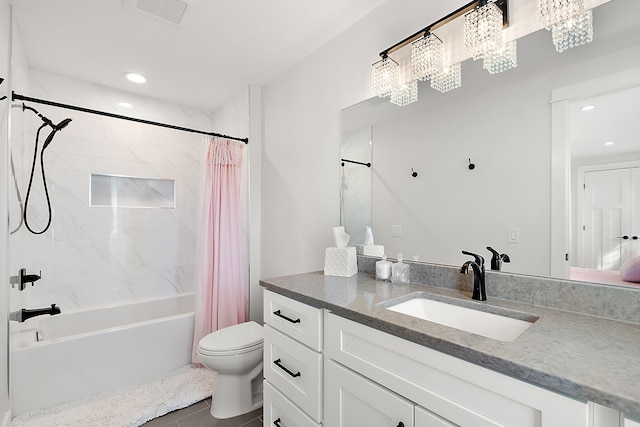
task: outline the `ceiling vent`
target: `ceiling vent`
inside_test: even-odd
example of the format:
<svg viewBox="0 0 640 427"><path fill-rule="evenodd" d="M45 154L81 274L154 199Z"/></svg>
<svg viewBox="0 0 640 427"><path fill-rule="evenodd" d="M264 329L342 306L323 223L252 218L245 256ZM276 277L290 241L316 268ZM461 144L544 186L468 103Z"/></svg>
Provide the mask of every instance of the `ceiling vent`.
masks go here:
<svg viewBox="0 0 640 427"><path fill-rule="evenodd" d="M177 25L185 24L184 18L192 12L191 10L197 1L191 0L124 0L123 3L125 8L135 11L140 11L170 23Z"/></svg>

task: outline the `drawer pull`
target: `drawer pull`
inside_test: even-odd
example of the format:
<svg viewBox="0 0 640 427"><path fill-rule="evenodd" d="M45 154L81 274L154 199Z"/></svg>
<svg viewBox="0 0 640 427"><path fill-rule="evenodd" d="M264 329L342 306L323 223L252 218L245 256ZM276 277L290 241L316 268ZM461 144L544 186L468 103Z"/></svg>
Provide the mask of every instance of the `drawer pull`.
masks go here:
<svg viewBox="0 0 640 427"><path fill-rule="evenodd" d="M396 426L399 427L405 427L403 422L398 422L400 423Z"/></svg>
<svg viewBox="0 0 640 427"><path fill-rule="evenodd" d="M300 372L294 373L283 365L281 362L281 359L278 359L273 362L273 363L283 370L291 376L295 378L296 377L301 376L301 374Z"/></svg>
<svg viewBox="0 0 640 427"><path fill-rule="evenodd" d="M296 319L295 320L282 314L280 310L276 310L278 311L273 312L273 314L286 320L292 323L300 323L301 321L301 319L300 318Z"/></svg>

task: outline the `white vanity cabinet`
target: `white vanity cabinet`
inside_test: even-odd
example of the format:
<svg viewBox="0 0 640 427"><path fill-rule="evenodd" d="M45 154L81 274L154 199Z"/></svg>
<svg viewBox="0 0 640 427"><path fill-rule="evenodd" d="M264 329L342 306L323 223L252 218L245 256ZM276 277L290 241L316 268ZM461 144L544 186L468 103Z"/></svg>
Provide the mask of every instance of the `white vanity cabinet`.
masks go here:
<svg viewBox="0 0 640 427"><path fill-rule="evenodd" d="M325 409L325 427L349 426L344 417L371 411L371 417L387 421L380 424L356 423L351 425L375 425L415 427L445 426L484 427L510 426L525 427L587 427L587 404L492 371L332 314L325 313L325 360L326 372L324 389ZM387 411L388 406L381 402L379 396L397 396L399 407L405 408L405 413L395 409Z"/></svg>
<svg viewBox="0 0 640 427"><path fill-rule="evenodd" d="M322 338L323 310L314 308L278 294L264 290L264 395L263 414L265 426L286 427L317 427L322 420L322 395L323 371Z"/></svg>

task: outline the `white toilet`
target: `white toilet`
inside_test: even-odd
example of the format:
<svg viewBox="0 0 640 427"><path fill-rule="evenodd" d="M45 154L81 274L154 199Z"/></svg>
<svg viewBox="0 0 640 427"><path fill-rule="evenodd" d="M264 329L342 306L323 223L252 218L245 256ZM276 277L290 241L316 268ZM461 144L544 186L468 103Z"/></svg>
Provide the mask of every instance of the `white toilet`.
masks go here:
<svg viewBox="0 0 640 427"><path fill-rule="evenodd" d="M250 321L221 329L206 336L199 341L198 350L198 358L204 366L214 371L213 397L210 411L212 416L219 419L232 418L262 407L263 327L254 321Z"/></svg>

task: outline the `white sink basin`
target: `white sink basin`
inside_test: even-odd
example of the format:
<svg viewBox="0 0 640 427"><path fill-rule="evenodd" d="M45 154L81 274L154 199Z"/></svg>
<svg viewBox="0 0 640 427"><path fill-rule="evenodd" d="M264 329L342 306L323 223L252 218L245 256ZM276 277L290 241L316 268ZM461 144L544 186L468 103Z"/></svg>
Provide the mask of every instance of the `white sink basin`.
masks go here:
<svg viewBox="0 0 640 427"><path fill-rule="evenodd" d="M529 320L523 320L503 315L481 311L471 308L439 301L418 296L400 303L388 306L387 309L425 320L501 341L512 341L533 324L538 319L531 315Z"/></svg>

